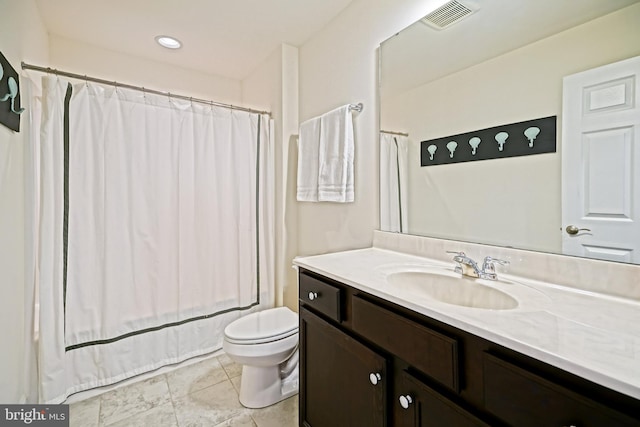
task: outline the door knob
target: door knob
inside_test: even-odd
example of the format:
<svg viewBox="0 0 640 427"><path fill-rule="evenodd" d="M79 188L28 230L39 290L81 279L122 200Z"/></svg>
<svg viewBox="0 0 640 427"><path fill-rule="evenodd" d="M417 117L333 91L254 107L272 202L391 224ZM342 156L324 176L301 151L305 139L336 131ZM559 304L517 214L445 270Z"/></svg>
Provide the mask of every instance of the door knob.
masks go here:
<svg viewBox="0 0 640 427"><path fill-rule="evenodd" d="M566 232L571 235L575 235L577 234L581 231L588 231L590 232L592 230L585 228L579 228L574 225L570 225L565 228Z"/></svg>
<svg viewBox="0 0 640 427"><path fill-rule="evenodd" d="M370 373L369 375L369 379L372 385L377 385L379 381L381 381L382 378L380 373Z"/></svg>
<svg viewBox="0 0 640 427"><path fill-rule="evenodd" d="M409 407L413 402L413 401L410 395L403 395L399 397L400 406L401 405L403 409L408 409Z"/></svg>
<svg viewBox="0 0 640 427"><path fill-rule="evenodd" d="M319 295L317 294L319 293L315 292L311 291L313 292L309 292L308 296L309 300L313 301L313 300L317 299Z"/></svg>

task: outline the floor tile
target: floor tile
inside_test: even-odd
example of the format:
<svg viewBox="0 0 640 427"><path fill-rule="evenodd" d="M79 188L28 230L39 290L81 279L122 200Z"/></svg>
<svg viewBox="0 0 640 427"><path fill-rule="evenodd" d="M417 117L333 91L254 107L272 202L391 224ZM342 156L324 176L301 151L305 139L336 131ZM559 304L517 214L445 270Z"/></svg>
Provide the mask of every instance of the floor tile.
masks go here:
<svg viewBox="0 0 640 427"><path fill-rule="evenodd" d="M250 414L258 427L298 427L298 396L296 395L268 407L256 410Z"/></svg>
<svg viewBox="0 0 640 427"><path fill-rule="evenodd" d="M217 357L227 374L230 379L240 376L242 372L242 365L235 362L231 359L225 354Z"/></svg>
<svg viewBox="0 0 640 427"><path fill-rule="evenodd" d="M135 415L112 424L108 424L106 427L178 427L177 421L172 403L170 402L157 406L156 406L149 410Z"/></svg>
<svg viewBox="0 0 640 427"><path fill-rule="evenodd" d="M140 413L145 412L154 407L170 402L170 394L166 379L164 375L160 375L155 377L124 387L113 390L100 396L101 400L100 421L101 425L108 425Z"/></svg>
<svg viewBox="0 0 640 427"><path fill-rule="evenodd" d="M230 379L230 380L236 391L239 395L240 391L241 379L242 378L241 376L237 376Z"/></svg>
<svg viewBox="0 0 640 427"><path fill-rule="evenodd" d="M221 382L227 380L227 375L221 365L217 358L214 357L173 371L166 374L167 381L173 398L179 398Z"/></svg>
<svg viewBox="0 0 640 427"><path fill-rule="evenodd" d="M251 416L247 414L244 414L237 417L235 417L213 427L257 427Z"/></svg>
<svg viewBox="0 0 640 427"><path fill-rule="evenodd" d="M97 427L99 422L100 406L100 398L99 396L68 405L69 409L70 427Z"/></svg>
<svg viewBox="0 0 640 427"><path fill-rule="evenodd" d="M70 427L224 427L298 427L298 396L293 397L266 408L258 409L249 409L242 407L238 399L241 380L242 366L234 362L224 354L179 369L109 391L104 393L70 405Z"/></svg>
<svg viewBox="0 0 640 427"><path fill-rule="evenodd" d="M174 399L174 405L179 426L182 427L210 427L224 422L238 416L249 413L247 409L241 406L237 393L229 380L220 383L178 399Z"/></svg>

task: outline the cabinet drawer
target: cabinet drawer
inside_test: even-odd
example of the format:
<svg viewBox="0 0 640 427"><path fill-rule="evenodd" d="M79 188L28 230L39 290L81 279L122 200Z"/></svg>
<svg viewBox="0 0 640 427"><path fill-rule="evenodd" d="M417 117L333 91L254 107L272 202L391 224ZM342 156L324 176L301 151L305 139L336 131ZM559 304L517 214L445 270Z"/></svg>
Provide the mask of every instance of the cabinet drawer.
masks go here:
<svg viewBox="0 0 640 427"><path fill-rule="evenodd" d="M305 273L300 273L299 278L299 298L301 303L318 311L339 322L342 320L341 293L341 289L309 275Z"/></svg>
<svg viewBox="0 0 640 427"><path fill-rule="evenodd" d="M398 425L402 426L439 427L488 427L490 426L453 402L449 400L406 372L402 372L397 397L395 395Z"/></svg>
<svg viewBox="0 0 640 427"><path fill-rule="evenodd" d="M520 427L558 426L603 427L623 427L640 426L640 422L568 389L485 352L484 357L484 404L486 409L509 424Z"/></svg>
<svg viewBox="0 0 640 427"><path fill-rule="evenodd" d="M399 357L420 371L446 386L458 392L459 388L459 381L458 344L456 340L441 334L404 317L363 299L355 296L352 301L352 323L354 331L381 347Z"/></svg>

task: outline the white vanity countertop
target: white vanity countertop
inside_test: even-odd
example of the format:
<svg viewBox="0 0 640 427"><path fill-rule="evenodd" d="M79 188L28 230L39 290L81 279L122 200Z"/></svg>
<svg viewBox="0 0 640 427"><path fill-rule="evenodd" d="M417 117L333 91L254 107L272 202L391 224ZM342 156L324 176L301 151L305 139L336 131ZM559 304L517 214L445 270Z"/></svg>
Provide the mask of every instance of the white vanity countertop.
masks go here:
<svg viewBox="0 0 640 427"><path fill-rule="evenodd" d="M386 280L390 272L422 266L440 266L453 270L454 264L377 248L368 248L329 254L295 258L294 264L351 286L522 353L640 400L640 302L524 279L498 273L499 277L524 284L537 303L531 303L523 296L516 310L490 310L457 306L404 294Z"/></svg>

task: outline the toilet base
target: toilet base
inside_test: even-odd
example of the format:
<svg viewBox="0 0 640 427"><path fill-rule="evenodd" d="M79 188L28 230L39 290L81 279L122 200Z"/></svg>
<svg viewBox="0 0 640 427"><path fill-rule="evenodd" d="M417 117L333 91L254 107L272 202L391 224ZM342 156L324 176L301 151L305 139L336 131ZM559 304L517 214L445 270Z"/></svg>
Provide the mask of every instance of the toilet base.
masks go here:
<svg viewBox="0 0 640 427"><path fill-rule="evenodd" d="M266 367L243 365L239 397L240 402L244 407L255 409L269 406L294 395L298 393L298 371L297 367L290 375L283 379L280 376L280 369L279 365Z"/></svg>

